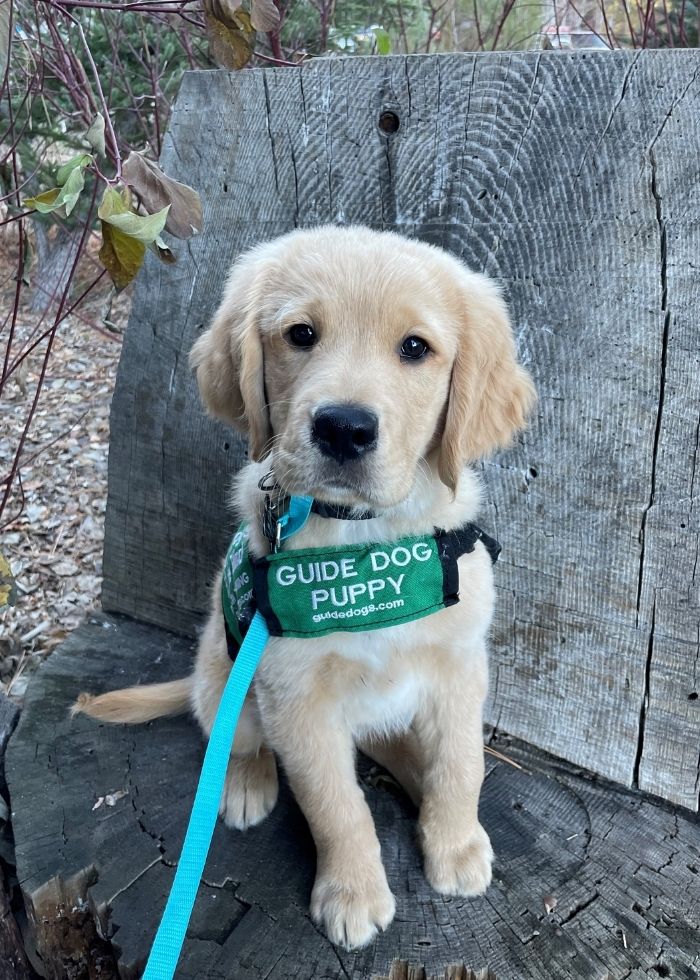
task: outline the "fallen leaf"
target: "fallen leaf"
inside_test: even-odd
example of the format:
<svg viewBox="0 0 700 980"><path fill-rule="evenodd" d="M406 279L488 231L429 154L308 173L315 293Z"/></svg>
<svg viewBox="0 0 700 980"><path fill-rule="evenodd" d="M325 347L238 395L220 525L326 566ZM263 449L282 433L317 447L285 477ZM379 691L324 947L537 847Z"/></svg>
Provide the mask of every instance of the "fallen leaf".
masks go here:
<svg viewBox="0 0 700 980"><path fill-rule="evenodd" d="M185 239L202 231L203 226L202 207L199 195L190 187L164 174L157 164L140 153L132 152L124 163L122 169L123 179L136 193L147 211L154 212L170 205L164 228L168 232L178 238Z"/></svg>
<svg viewBox="0 0 700 980"><path fill-rule="evenodd" d="M79 570L78 565L70 559L64 559L59 561L54 565L52 566L54 574L55 574L61 577L66 577L78 574Z"/></svg>
<svg viewBox="0 0 700 980"><path fill-rule="evenodd" d="M13 605L16 599L16 591L14 585L14 579L9 564L0 552L0 609L9 605Z"/></svg>

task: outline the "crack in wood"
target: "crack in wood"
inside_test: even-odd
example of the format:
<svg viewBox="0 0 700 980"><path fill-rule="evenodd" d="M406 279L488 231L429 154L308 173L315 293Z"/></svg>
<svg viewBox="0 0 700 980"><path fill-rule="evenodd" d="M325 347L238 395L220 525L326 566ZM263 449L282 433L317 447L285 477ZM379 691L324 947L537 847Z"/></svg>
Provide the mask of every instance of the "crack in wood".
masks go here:
<svg viewBox="0 0 700 980"><path fill-rule="evenodd" d="M488 966L477 970L467 967L465 963L454 963L445 967L444 972L437 974L432 973L428 975L422 965L415 964L403 959L393 959L388 976L372 975L372 980L498 980L497 976Z"/></svg>
<svg viewBox="0 0 700 980"><path fill-rule="evenodd" d="M652 610L644 677L644 686L641 700L637 736L637 749L633 767L632 782L633 786L639 788L639 782L640 772L643 756L646 721L650 692L651 669L653 654L656 619L656 597L655 592L652 606Z"/></svg>
<svg viewBox="0 0 700 980"><path fill-rule="evenodd" d="M563 918L559 920L559 926L563 926L568 924L578 916L582 912L592 905L597 900L600 898L600 892L596 889L593 895L578 904Z"/></svg>
<svg viewBox="0 0 700 980"><path fill-rule="evenodd" d="M268 81L266 72L261 72L266 110L265 118L267 131L269 139L273 169L275 189L278 195L280 194L280 188L277 157L275 141L271 128L271 108Z"/></svg>

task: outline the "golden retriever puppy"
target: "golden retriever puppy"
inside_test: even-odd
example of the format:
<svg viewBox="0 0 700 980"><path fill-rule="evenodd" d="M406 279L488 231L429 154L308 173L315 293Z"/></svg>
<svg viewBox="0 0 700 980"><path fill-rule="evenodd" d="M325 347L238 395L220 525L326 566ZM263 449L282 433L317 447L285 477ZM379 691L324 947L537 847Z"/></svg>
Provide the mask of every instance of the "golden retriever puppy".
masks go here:
<svg viewBox="0 0 700 980"><path fill-rule="evenodd" d="M236 511L250 526L250 552L257 558L270 550L262 525L265 496L258 484L270 471L285 493L306 495L343 508L338 517L312 514L303 530L288 543L289 549L392 541L404 536L458 528L477 517L481 486L467 464L506 444L524 422L535 393L529 376L517 362L506 308L495 285L437 247L359 227L299 230L246 252L234 265L213 323L195 344L190 357L207 410L248 434L251 460L238 477L234 497ZM492 561L481 541L458 559L460 601L425 618L367 632L337 632L308 640L274 636L268 643L235 738L220 812L228 825L242 830L261 821L275 805L278 757L313 833L319 859L310 910L334 943L350 948L364 945L392 921L395 905L385 874L372 818L355 775L356 745L389 768L417 803L426 878L439 893L468 896L484 892L491 879L492 848L476 812L483 778L482 707L487 687L487 640L494 600ZM75 709L108 721L138 722L191 708L207 735L231 667L218 584L192 676L183 680L80 699ZM354 509L372 513L358 520Z"/></svg>

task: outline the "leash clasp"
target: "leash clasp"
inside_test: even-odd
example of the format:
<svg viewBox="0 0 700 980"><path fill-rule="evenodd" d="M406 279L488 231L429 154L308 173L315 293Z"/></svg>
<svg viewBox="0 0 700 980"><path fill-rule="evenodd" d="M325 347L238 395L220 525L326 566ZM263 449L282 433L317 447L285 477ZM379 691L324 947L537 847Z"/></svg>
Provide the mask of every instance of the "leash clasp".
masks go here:
<svg viewBox="0 0 700 980"><path fill-rule="evenodd" d="M280 510L285 497L281 494L281 489L275 478L274 473L271 471L259 481L258 487L265 495L262 526L263 533L269 543L272 554L277 553L280 547L282 527Z"/></svg>

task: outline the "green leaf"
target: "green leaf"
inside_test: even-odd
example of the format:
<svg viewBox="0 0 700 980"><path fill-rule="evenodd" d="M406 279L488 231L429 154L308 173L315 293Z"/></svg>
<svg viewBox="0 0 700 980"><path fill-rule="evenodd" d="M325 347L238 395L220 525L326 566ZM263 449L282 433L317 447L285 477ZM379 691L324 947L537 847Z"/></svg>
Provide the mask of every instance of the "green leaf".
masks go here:
<svg viewBox="0 0 700 980"><path fill-rule="evenodd" d="M140 153L132 152L123 164L122 171L123 180L136 192L142 204L149 213L154 213L167 205L171 205L165 226L166 231L178 238L185 239L201 231L203 227L202 207L199 195L190 187L167 176L154 161L149 160Z"/></svg>
<svg viewBox="0 0 700 980"><path fill-rule="evenodd" d="M59 196L65 206L65 214L68 217L74 208L84 187L84 175L81 167L75 167L69 174L62 187Z"/></svg>
<svg viewBox="0 0 700 980"><path fill-rule="evenodd" d="M118 290L125 288L135 277L143 263L146 251L146 245L142 242L125 233L104 219L102 225L103 242L99 254L100 260L105 267Z"/></svg>
<svg viewBox="0 0 700 980"><path fill-rule="evenodd" d="M383 28L375 28L374 31L377 51L379 55L385 56L391 54L391 39L389 33Z"/></svg>
<svg viewBox="0 0 700 980"><path fill-rule="evenodd" d="M131 195L127 186L120 191L113 188L106 188L97 213L101 220L103 240L99 258L109 273L117 289L122 289L134 279L144 260L147 246L153 246L164 261L169 261L172 254L160 237L168 216L169 205L152 215L139 215L131 210Z"/></svg>
<svg viewBox="0 0 700 980"><path fill-rule="evenodd" d="M27 207L32 208L42 213L49 213L65 206L65 213L68 217L75 206L84 186L84 178L82 168L76 166L68 175L63 186L50 189L32 198L25 199L23 203Z"/></svg>
<svg viewBox="0 0 700 980"><path fill-rule="evenodd" d="M90 154L82 153L73 157L59 168L56 175L56 181L59 186L63 186L67 180L72 171L77 168L81 170L85 168L91 163L93 158Z"/></svg>
<svg viewBox="0 0 700 980"><path fill-rule="evenodd" d="M106 151L105 142L105 120L102 114L98 113L93 122L87 131L86 138L92 147L99 156L105 156Z"/></svg>
<svg viewBox="0 0 700 980"><path fill-rule="evenodd" d="M151 215L139 215L129 211L122 213L114 213L107 217L103 217L103 221L117 228L126 235L147 245L153 242L159 237L165 226L170 205Z"/></svg>
<svg viewBox="0 0 700 980"><path fill-rule="evenodd" d="M127 196L128 192L124 193L108 186L103 195L102 200L98 208L98 217L105 221L115 214L121 214L129 211L130 198Z"/></svg>
<svg viewBox="0 0 700 980"><path fill-rule="evenodd" d="M31 198L26 198L23 202L24 206L30 208L34 209L42 213L48 213L53 211L62 205L56 203L58 196L61 192L61 188L56 187L42 193Z"/></svg>

